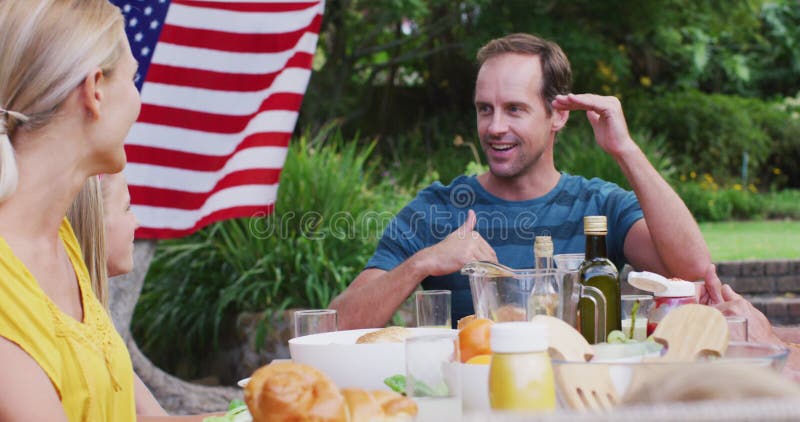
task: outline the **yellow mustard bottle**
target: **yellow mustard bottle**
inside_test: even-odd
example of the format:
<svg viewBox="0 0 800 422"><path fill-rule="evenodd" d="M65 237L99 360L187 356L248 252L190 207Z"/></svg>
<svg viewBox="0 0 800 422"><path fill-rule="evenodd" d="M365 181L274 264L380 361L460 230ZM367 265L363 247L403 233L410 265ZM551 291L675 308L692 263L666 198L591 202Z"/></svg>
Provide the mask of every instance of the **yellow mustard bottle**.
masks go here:
<svg viewBox="0 0 800 422"><path fill-rule="evenodd" d="M556 410L556 397L553 371L548 353L548 331L546 325L539 323L518 321L493 324L490 330L490 342L493 353L489 373L489 395L491 408L495 410L531 412L544 412Z"/></svg>

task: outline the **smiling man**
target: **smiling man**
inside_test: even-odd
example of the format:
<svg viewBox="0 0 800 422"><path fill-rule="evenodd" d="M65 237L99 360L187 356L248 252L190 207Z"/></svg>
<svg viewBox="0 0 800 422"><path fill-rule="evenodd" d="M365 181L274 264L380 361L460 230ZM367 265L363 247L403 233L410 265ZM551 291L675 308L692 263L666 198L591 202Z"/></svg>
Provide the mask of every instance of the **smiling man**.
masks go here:
<svg viewBox="0 0 800 422"><path fill-rule="evenodd" d="M402 303L421 283L424 289L451 289L454 321L473 312L469 283L458 271L464 264L476 260L495 261L518 269L533 267L533 236L548 233L552 236L556 254L584 252L583 216L604 214L608 219L608 256L620 267L629 262L634 268L695 281L709 274L708 293L713 302L721 302L719 284L713 272L709 252L696 223L683 202L649 162L629 133L619 99L588 94L570 95L571 71L567 57L557 44L528 34L514 34L488 42L477 54L479 69L474 93L478 133L490 170L478 176L459 176L447 187L438 182L421 191L389 224L365 269L331 305L339 314L340 329L384 326ZM555 169L553 153L556 134L566 125L570 111L583 110L592 126L598 145L615 159L632 186L633 193L605 181L566 174Z"/></svg>

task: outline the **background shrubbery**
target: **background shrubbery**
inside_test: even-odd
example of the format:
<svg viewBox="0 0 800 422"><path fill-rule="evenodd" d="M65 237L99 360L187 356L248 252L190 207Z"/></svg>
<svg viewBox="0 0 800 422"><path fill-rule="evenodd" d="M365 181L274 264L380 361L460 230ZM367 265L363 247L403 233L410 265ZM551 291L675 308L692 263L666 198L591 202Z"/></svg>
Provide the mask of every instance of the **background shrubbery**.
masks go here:
<svg viewBox="0 0 800 422"><path fill-rule="evenodd" d="M577 0L557 3L550 0L328 0L312 75L297 127L285 164L274 214L214 224L187 238L160 243L133 320L133 332L147 354L166 369L174 370L178 357L192 360L210 354L241 311L264 312L266 317L293 307L323 307L359 273L374 249L385 223L422 187L437 179L446 184L461 173L481 171L472 101L476 49L489 39L513 32L533 32L559 42L573 63L574 91L618 96L622 101L632 134L656 168L675 188L699 221L759 218L800 218L800 190L800 168L800 4L795 0L749 0L721 3L701 0ZM582 113L573 113L566 129L558 137L555 154L557 168L570 173L601 178L629 187L615 161L598 148ZM188 365L197 371L186 376L203 375L199 365ZM744 151L747 155L746 178L743 169Z"/></svg>

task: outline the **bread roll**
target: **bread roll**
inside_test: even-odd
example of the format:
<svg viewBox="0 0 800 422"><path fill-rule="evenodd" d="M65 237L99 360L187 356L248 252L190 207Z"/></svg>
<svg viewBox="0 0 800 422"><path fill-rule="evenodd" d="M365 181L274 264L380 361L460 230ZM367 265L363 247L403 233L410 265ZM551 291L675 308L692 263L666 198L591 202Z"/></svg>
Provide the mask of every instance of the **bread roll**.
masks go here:
<svg viewBox="0 0 800 422"><path fill-rule="evenodd" d="M256 370L245 388L245 401L255 422L304 421L327 421L334 422L347 421L344 398L335 384L324 374L311 366L289 362L282 362L268 365Z"/></svg>
<svg viewBox="0 0 800 422"><path fill-rule="evenodd" d="M413 400L391 391L368 391L357 389L343 389L342 393L345 398L347 405L349 420L355 422L369 421L382 422L396 422L413 421L418 411L417 405Z"/></svg>
<svg viewBox="0 0 800 422"><path fill-rule="evenodd" d="M412 331L404 327L392 326L365 334L359 337L356 342L357 344L370 343L385 343L402 342L407 338L411 336Z"/></svg>
<svg viewBox="0 0 800 422"><path fill-rule="evenodd" d="M291 362L281 362L262 367L253 374L245 389L245 400L254 422L287 422L291 421L326 422L398 422L413 421L418 411L416 403L412 400L390 391L368 391L357 389L347 389L340 391L334 383L321 372L310 366Z"/></svg>

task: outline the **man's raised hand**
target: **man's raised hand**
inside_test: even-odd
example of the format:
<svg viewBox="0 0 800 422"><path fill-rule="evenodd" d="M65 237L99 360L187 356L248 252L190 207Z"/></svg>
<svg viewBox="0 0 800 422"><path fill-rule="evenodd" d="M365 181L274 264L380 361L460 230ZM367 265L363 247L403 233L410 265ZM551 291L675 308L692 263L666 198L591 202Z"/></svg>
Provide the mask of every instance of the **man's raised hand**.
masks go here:
<svg viewBox="0 0 800 422"><path fill-rule="evenodd" d="M424 253L429 275L434 276L446 275L460 270L467 263L480 260L485 261L497 262L497 258L493 249L482 237L478 232L474 230L477 220L474 210L469 210L465 222L448 236L437 244L425 249L420 252Z"/></svg>
<svg viewBox="0 0 800 422"><path fill-rule="evenodd" d="M593 94L569 94L567 95L559 95L552 101L552 105L555 110L585 110L588 119L593 129L597 143L606 152L614 156L620 154L629 148L636 147L634 142L630 136L620 101L614 96L601 96Z"/></svg>

